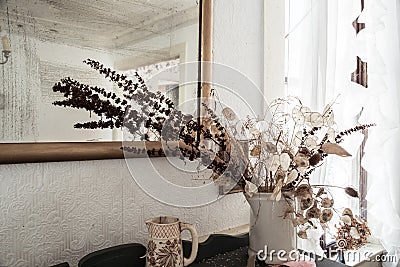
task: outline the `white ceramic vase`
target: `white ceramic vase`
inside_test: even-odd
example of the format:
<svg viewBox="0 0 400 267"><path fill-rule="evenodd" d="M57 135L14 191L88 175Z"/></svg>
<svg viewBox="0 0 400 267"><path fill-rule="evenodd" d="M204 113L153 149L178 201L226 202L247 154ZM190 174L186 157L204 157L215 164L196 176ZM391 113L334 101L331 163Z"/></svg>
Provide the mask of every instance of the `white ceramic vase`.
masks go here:
<svg viewBox="0 0 400 267"><path fill-rule="evenodd" d="M270 200L271 193L255 193L251 198L246 196L247 200L251 207L250 216L249 247L249 256L257 257L264 260L268 263L281 263L287 261L284 259L290 260L290 258L296 250L297 237L295 228L289 219L283 219L283 217L286 206L285 200L275 201Z"/></svg>

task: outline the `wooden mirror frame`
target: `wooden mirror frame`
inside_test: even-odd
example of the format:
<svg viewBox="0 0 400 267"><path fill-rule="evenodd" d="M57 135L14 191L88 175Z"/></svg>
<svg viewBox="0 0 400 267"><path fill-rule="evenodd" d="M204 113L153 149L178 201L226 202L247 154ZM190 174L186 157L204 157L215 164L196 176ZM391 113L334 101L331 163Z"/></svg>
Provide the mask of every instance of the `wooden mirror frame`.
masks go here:
<svg viewBox="0 0 400 267"><path fill-rule="evenodd" d="M124 154L121 149L122 145L122 141L112 141L108 142L48 142L26 143L0 143L0 164L32 163L45 162L72 161L92 160L115 159L120 159L124 158ZM212 62L212 44L213 12L213 0L200 0L200 13L199 18L200 22L199 29L199 55L200 61ZM132 142L135 147L139 148L154 149L159 150L161 146L160 142ZM202 98L207 98L210 94L208 86L202 86L198 88ZM148 157L147 153L136 154L132 153L132 157Z"/></svg>

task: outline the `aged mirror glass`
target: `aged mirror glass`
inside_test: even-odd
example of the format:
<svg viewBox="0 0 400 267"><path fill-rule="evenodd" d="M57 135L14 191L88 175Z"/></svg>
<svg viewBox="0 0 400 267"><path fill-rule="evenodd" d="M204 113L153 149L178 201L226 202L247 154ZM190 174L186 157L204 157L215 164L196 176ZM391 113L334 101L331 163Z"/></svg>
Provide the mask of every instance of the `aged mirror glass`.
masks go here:
<svg viewBox="0 0 400 267"><path fill-rule="evenodd" d="M195 0L149 0L109 1L87 0L83 1L19 0L0 1L0 16L1 36L8 36L11 52L8 62L0 66L0 143L40 142L66 142L121 141L120 130L80 130L72 128L75 123L96 120L95 116L81 110L53 106L51 102L62 99L62 95L51 90L54 83L65 77L71 77L81 82L117 91L116 86L81 62L88 58L95 59L116 70L126 73L137 71L146 77L174 64L199 60L199 28L201 1ZM154 90L162 90L178 104L189 98L197 97L197 86L177 87L185 77L182 73L175 73L174 78L160 79L152 86Z"/></svg>

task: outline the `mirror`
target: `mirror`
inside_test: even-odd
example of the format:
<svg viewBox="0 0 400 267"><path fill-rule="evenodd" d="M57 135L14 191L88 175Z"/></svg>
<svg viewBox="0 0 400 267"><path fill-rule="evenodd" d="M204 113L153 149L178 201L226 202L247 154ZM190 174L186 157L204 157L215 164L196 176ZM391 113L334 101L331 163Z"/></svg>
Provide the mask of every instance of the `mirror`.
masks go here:
<svg viewBox="0 0 400 267"><path fill-rule="evenodd" d="M199 60L199 40L200 2L196 0L170 0L94 1L8 0L0 2L0 16L1 36L8 36L11 52L8 62L0 67L0 142L5 143L36 142L64 142L117 141L121 140L120 130L95 130L73 129L75 123L96 120L96 116L82 110L53 106L52 102L63 99L62 94L52 92L52 86L62 78L69 77L84 83L105 88L112 91L118 91L117 87L95 71L86 66L82 61L88 58L96 60L113 69L128 74L137 71L146 79L171 65ZM173 98L177 105L197 96L197 85L180 88L175 85L182 83L185 78L183 69L179 68L179 73L165 79L160 79L150 86L155 90L161 90Z"/></svg>
<svg viewBox="0 0 400 267"><path fill-rule="evenodd" d="M52 100L55 95L51 90L52 84L65 76L70 76L78 80L92 84L105 83L80 61L87 58L96 58L120 71L130 71L141 68L145 69L152 65L178 59L193 60L190 56L199 55L195 60L212 61L212 34L213 0L175 0L171 1L149 0L136 0L110 4L105 1L60 2L43 0L10 0L0 2L0 22L3 51L6 44L3 39L9 40L11 53L8 63L0 66L0 148L0 164L59 161L111 159L124 157L121 149L121 141L105 141L118 139L119 135L111 131L90 135L86 132L83 138L77 131L79 142L68 142L60 140L64 134L59 127L63 127L68 131L74 131L73 126L77 119L88 119L88 114L72 114L77 111L60 109L56 112L66 112L60 117L52 113L40 113L45 109L54 107L45 98ZM177 37L179 29L186 29L192 38L197 38L198 45L189 54L188 47L193 48L193 39L190 46ZM197 92L196 96L208 97L210 89L206 83L196 88L191 88L187 95ZM161 146L156 142L146 142L146 149L157 149ZM150 46L150 39L157 39L156 34L165 36ZM208 71L199 68L199 75L207 75ZM147 157L147 153L131 155L135 157ZM58 137L50 136L51 131L60 133ZM123 49L125 44L130 44L129 48ZM136 147L142 147L144 143L138 143ZM82 50L89 52L82 56ZM148 44L140 47L140 42ZM43 142L44 139L56 142ZM64 139L78 138L70 136ZM39 134L39 126L43 129ZM56 47L61 50L50 49ZM40 58L39 54L46 55Z"/></svg>

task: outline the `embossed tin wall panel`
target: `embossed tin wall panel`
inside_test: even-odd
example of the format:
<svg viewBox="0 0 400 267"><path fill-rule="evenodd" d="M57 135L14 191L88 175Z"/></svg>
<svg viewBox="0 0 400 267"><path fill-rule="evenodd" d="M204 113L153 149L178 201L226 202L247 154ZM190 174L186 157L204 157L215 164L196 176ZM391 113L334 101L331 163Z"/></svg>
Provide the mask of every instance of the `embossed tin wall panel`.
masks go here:
<svg viewBox="0 0 400 267"><path fill-rule="evenodd" d="M145 219L161 215L173 215L186 222L195 223L199 234L202 235L248 223L248 206L241 194L229 195L212 204L197 208L179 208L166 205L155 200L142 191L132 178L123 160L95 161L4 165L0 165L0 266L48 266L65 261L69 262L72 266L76 266L80 258L92 251L119 244L134 242L144 243L147 239L147 230L144 223ZM181 174L177 172L172 179L179 179ZM156 159L161 167L164 159Z"/></svg>

